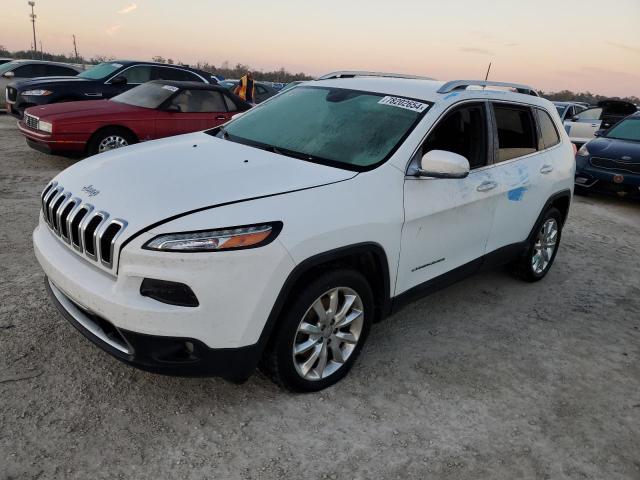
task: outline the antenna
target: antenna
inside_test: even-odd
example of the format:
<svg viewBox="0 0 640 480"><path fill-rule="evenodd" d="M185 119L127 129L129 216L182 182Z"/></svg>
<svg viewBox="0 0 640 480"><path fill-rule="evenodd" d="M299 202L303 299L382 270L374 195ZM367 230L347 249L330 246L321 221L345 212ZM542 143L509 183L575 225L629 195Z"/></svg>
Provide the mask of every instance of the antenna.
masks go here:
<svg viewBox="0 0 640 480"><path fill-rule="evenodd" d="M487 81L489 76L490 71L492 63L490 62L487 69L485 77L485 81Z"/></svg>

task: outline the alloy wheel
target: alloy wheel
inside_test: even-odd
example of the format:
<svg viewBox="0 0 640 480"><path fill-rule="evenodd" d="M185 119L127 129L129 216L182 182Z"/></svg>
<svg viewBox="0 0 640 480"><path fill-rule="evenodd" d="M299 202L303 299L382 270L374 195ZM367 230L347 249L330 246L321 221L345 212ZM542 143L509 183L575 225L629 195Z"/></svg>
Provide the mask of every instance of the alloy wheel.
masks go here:
<svg viewBox="0 0 640 480"><path fill-rule="evenodd" d="M359 295L352 289L345 287L337 287L326 292L316 299L306 312L298 326L294 340L292 354L296 370L301 377L307 380L318 380L328 377L343 367L356 348L362 334L364 317L363 302Z"/></svg>
<svg viewBox="0 0 640 480"><path fill-rule="evenodd" d="M99 153L110 150L126 146L129 144L126 139L118 135L110 135L106 137L99 143L98 150Z"/></svg>
<svg viewBox="0 0 640 480"><path fill-rule="evenodd" d="M534 245L531 261L532 270L537 275L541 275L548 267L550 263L557 245L558 233L558 224L555 218L550 218L545 221L537 235Z"/></svg>

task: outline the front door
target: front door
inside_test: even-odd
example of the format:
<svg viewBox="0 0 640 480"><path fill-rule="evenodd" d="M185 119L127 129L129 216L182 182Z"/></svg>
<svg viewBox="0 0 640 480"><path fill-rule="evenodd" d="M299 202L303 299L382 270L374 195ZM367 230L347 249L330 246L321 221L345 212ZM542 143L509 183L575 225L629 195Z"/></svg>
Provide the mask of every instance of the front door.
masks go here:
<svg viewBox="0 0 640 480"><path fill-rule="evenodd" d="M469 161L471 169L469 176L463 179L441 179L407 176L404 189L405 217L402 233L396 295L400 294L458 268L468 273L476 269L484 253L496 206L496 193L497 182L487 164L493 141L489 135L487 102L476 102L455 107L440 120L417 153L415 161L430 150L446 150L465 156Z"/></svg>
<svg viewBox="0 0 640 480"><path fill-rule="evenodd" d="M572 119L567 119L564 123L565 128L572 142L585 143L592 139L596 131L601 128L601 117L603 110L600 106L595 108L591 108L579 113L574 117L575 121Z"/></svg>

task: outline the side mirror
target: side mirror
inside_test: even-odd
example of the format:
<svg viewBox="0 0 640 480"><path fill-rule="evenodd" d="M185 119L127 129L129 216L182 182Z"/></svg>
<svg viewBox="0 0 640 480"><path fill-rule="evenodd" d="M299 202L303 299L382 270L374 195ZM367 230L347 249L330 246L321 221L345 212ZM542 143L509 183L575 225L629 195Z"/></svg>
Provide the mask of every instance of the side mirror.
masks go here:
<svg viewBox="0 0 640 480"><path fill-rule="evenodd" d="M13 78L15 77L15 73L12 71L8 71L3 74L3 77L8 78Z"/></svg>
<svg viewBox="0 0 640 480"><path fill-rule="evenodd" d="M117 86L126 85L128 82L126 77L122 76L117 76L113 78L110 83Z"/></svg>
<svg viewBox="0 0 640 480"><path fill-rule="evenodd" d="M421 160L421 167L417 174L420 176L425 176L437 178L452 179L460 179L468 176L470 169L470 164L466 158L458 154L452 152L441 150L433 150L426 153Z"/></svg>
<svg viewBox="0 0 640 480"><path fill-rule="evenodd" d="M165 111L175 113L181 113L182 111L181 107L179 105L175 105L169 105L165 110Z"/></svg>
<svg viewBox="0 0 640 480"><path fill-rule="evenodd" d="M594 131L594 136L597 137L605 136L603 135L606 133L606 129L600 129L595 132Z"/></svg>
<svg viewBox="0 0 640 480"><path fill-rule="evenodd" d="M571 119L572 122L577 122L579 121L579 117L577 116L573 116Z"/></svg>

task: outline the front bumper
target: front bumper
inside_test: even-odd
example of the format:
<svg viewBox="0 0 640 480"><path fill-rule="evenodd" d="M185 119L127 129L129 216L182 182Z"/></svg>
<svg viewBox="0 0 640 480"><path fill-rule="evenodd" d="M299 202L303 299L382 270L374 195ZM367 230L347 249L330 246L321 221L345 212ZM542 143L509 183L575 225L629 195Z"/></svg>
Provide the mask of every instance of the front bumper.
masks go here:
<svg viewBox="0 0 640 480"><path fill-rule="evenodd" d="M84 152L86 145L86 140L70 135L53 135L31 129L21 120L16 123L20 131L25 137L29 146L44 153L67 152Z"/></svg>
<svg viewBox="0 0 640 480"><path fill-rule="evenodd" d="M640 197L640 174L594 167L589 161L589 157L576 157L576 162L575 185L585 190L594 191L607 194L612 194L620 196Z"/></svg>
<svg viewBox="0 0 640 480"><path fill-rule="evenodd" d="M259 360L262 350L258 344L241 348L211 349L199 340L190 338L147 335L117 328L110 322L92 313L72 300L45 276L45 287L52 302L66 319L89 340L106 352L127 364L143 370L161 374L184 376L218 376L234 381L244 381L250 376Z"/></svg>

